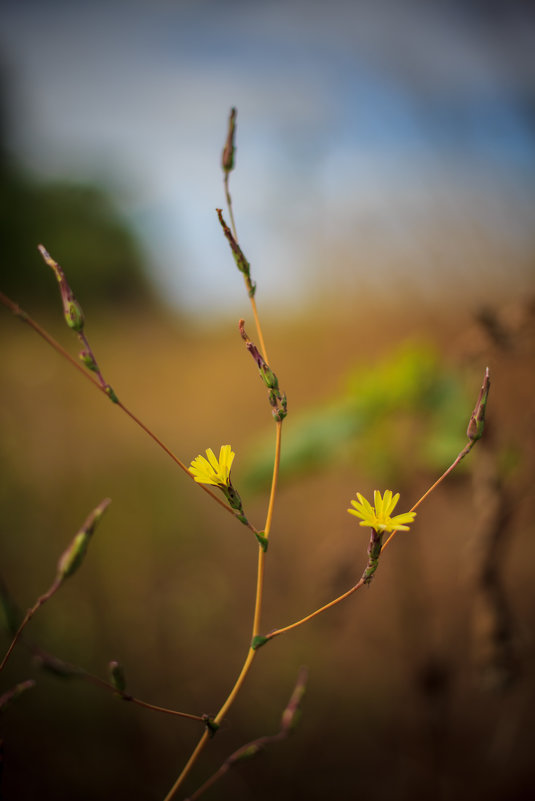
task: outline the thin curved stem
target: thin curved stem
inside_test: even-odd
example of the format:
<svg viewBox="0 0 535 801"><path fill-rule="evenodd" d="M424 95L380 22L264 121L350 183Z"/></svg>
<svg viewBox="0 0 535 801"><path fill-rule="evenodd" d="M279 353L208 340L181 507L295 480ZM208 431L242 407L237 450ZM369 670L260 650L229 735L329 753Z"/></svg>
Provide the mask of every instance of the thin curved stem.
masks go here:
<svg viewBox="0 0 535 801"><path fill-rule="evenodd" d="M450 466L444 472L428 489L411 508L409 512L415 511L421 504L440 484L455 468L464 457L471 451L477 440L470 440L460 452ZM383 551L398 532L398 530L393 530L382 546L381 552Z"/></svg>
<svg viewBox="0 0 535 801"><path fill-rule="evenodd" d="M254 294L249 295L257 333L262 355L265 361L269 364L269 360L258 313ZM224 172L224 187L226 200L232 233L236 242L239 243L233 211L232 201L229 186L229 172Z"/></svg>
<svg viewBox="0 0 535 801"><path fill-rule="evenodd" d="M42 605L52 597L62 584L62 577L58 576L48 590L39 597L34 605L29 609L27 611L13 638L9 647L0 665L0 672L2 671L24 630L34 615Z"/></svg>
<svg viewBox="0 0 535 801"><path fill-rule="evenodd" d="M279 635L287 632L300 626L341 602L352 595L355 592L365 583L364 578L361 578L356 584L343 594L335 599L326 604L305 617L285 627L273 631L266 635L266 639L270 640Z"/></svg>
<svg viewBox="0 0 535 801"><path fill-rule="evenodd" d="M30 327L73 366L87 379L103 392L104 390L96 378L95 378L73 357L44 329L25 312L19 305L15 303L7 296L0 291L0 302L8 308L13 314Z"/></svg>
<svg viewBox="0 0 535 801"><path fill-rule="evenodd" d="M193 482L194 478L184 463L164 444L162 440L132 412L120 401L116 405L158 445ZM220 499L214 492L209 489L206 485L196 482L194 483L224 509L235 517L237 516L234 510ZM246 523L247 527L255 534L257 530L250 523Z"/></svg>
<svg viewBox="0 0 535 801"><path fill-rule="evenodd" d="M227 207L229 215L231 229L236 243L239 243L233 210L232 200L229 187L229 171L224 171L224 188ZM254 295L249 295L260 347L264 360L269 364L266 347L257 309Z"/></svg>
<svg viewBox="0 0 535 801"><path fill-rule="evenodd" d="M205 731L199 741L183 769L170 790L165 797L163 801L171 801L182 784L202 752L207 742L210 735L208 731Z"/></svg>
<svg viewBox="0 0 535 801"><path fill-rule="evenodd" d="M165 714L200 722L204 722L205 718L203 716L171 709L166 707L162 707L142 700L124 691L119 690L108 682L82 669L78 675L91 684L105 688L120 696L123 700L145 708Z"/></svg>
<svg viewBox="0 0 535 801"><path fill-rule="evenodd" d="M271 488L264 532L264 537L269 540L272 522L280 465L282 429L282 421L276 421L276 440L274 464ZM263 596L263 589L266 553L263 548L259 548L258 555L257 582L254 617L253 621L252 640L260 633L260 626Z"/></svg>
<svg viewBox="0 0 535 801"><path fill-rule="evenodd" d="M257 310L256 303L254 296L253 295L250 299L252 309L256 328L261 351L263 357L267 364L269 364L269 361L266 348L262 330Z"/></svg>
<svg viewBox="0 0 535 801"><path fill-rule="evenodd" d="M305 617L285 627L273 631L266 635L266 640L270 640L277 636L300 626L346 599L362 586L365 582L362 577L357 583L345 593L311 613ZM421 504L439 485L453 470L458 464L470 451L477 440L470 440L447 469L429 488L410 509L409 512L415 511ZM381 554L398 531L395 529L381 547Z"/></svg>
<svg viewBox="0 0 535 801"><path fill-rule="evenodd" d="M232 231L234 238L238 241L237 231L234 216L231 196L229 186L229 172L225 170L224 177L224 185L225 195L231 226Z"/></svg>
<svg viewBox="0 0 535 801"><path fill-rule="evenodd" d="M73 366L100 391L108 397L107 385L99 381L83 366L58 342L20 307L0 291L0 301L16 316L27 324L55 350ZM192 480L194 479L188 468L163 442L160 438L118 399L115 404L161 448L184 473ZM205 485L195 482L197 486L213 499L219 505L236 518L236 512ZM246 523L247 527L254 533L258 533L251 523Z"/></svg>

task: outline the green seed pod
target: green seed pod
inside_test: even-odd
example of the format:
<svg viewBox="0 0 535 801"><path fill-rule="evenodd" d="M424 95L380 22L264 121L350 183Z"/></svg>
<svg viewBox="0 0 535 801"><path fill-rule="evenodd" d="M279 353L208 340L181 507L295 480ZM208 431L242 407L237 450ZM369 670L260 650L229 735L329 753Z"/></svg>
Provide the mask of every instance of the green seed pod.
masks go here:
<svg viewBox="0 0 535 801"><path fill-rule="evenodd" d="M114 688L121 694L125 692L126 688L126 679L123 667L116 661L111 661L108 666L110 678L110 681Z"/></svg>
<svg viewBox="0 0 535 801"><path fill-rule="evenodd" d="M119 400L116 394L113 389L110 385L106 385L105 391L108 396L113 403L118 404Z"/></svg>
<svg viewBox="0 0 535 801"><path fill-rule="evenodd" d="M78 332L82 331L84 324L84 316L81 307L75 299L71 299L66 302L64 300L64 315L68 326L75 331Z"/></svg>
<svg viewBox="0 0 535 801"><path fill-rule="evenodd" d="M97 524L110 502L110 499L104 499L87 518L79 532L77 533L68 547L59 559L57 568L58 574L58 579L61 581L73 575L83 562L89 543Z"/></svg>
<svg viewBox="0 0 535 801"><path fill-rule="evenodd" d="M83 350L79 354L80 359L86 367L88 369L94 372L98 372L98 367L91 354L87 351Z"/></svg>
<svg viewBox="0 0 535 801"><path fill-rule="evenodd" d="M82 531L77 534L69 546L59 559L58 566L58 574L64 579L71 576L80 566L85 556L91 535L87 531Z"/></svg>

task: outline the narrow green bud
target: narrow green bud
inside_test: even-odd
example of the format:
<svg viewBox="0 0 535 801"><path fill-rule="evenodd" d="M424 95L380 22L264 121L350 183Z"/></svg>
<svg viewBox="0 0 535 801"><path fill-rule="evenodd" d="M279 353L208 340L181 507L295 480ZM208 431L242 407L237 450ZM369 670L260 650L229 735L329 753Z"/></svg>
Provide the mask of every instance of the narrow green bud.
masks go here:
<svg viewBox="0 0 535 801"><path fill-rule="evenodd" d="M73 575L83 562L88 546L89 542L100 519L111 501L105 498L90 514L79 531L75 536L70 544L58 561L57 572L58 579L62 581Z"/></svg>
<svg viewBox="0 0 535 801"><path fill-rule="evenodd" d="M228 173L234 169L235 151L236 153L235 142L235 138L236 120L237 112L236 108L232 108L229 115L227 136L222 154L222 167L224 172Z"/></svg>
<svg viewBox="0 0 535 801"><path fill-rule="evenodd" d="M266 637L262 635L256 635L253 639L251 643L251 649L256 650L263 646L264 644L268 642L269 638Z"/></svg>
<svg viewBox="0 0 535 801"><path fill-rule="evenodd" d="M119 404L119 400L116 394L113 389L110 385L106 385L105 389L106 393L110 399L114 404Z"/></svg>
<svg viewBox="0 0 535 801"><path fill-rule="evenodd" d="M53 656L47 653L40 653L35 657L35 662L39 668L54 675L54 676L65 679L71 678L82 674L80 669Z"/></svg>
<svg viewBox="0 0 535 801"><path fill-rule="evenodd" d="M301 703L305 694L308 675L308 670L303 666L299 672L298 678L291 697L286 708L283 713L281 723L281 731L287 734L291 733L295 728L299 720L301 712Z"/></svg>
<svg viewBox="0 0 535 801"><path fill-rule="evenodd" d="M95 361L92 355L88 351L84 350L79 353L80 359L86 367L88 369L94 372L98 372L98 366Z"/></svg>
<svg viewBox="0 0 535 801"><path fill-rule="evenodd" d="M115 690L120 694L123 694L126 690L126 679L124 670L120 663L116 661L111 661L108 666L110 681Z"/></svg>
<svg viewBox="0 0 535 801"><path fill-rule="evenodd" d="M79 332L83 329L84 323L84 317L83 312L79 304L75 300L71 300L64 304L64 315L68 326L75 331Z"/></svg>
<svg viewBox="0 0 535 801"><path fill-rule="evenodd" d="M221 486L221 488L230 505L238 514L236 515L241 522L245 525L248 525L248 521L245 515L240 495L229 480L228 486Z"/></svg>
<svg viewBox="0 0 535 801"><path fill-rule="evenodd" d="M240 318L239 325L240 334L245 343L247 349L257 365L260 376L268 390L268 398L272 411L273 416L276 421L282 421L287 415L287 401L286 394L281 392L279 388L278 378L271 369L254 343L249 338L244 328L245 321Z"/></svg>
<svg viewBox="0 0 535 801"><path fill-rule="evenodd" d="M362 575L363 582L366 584L370 583L377 569L380 555L381 555L382 543L384 532L376 532L373 528L368 548L368 563Z"/></svg>
<svg viewBox="0 0 535 801"><path fill-rule="evenodd" d="M231 765L237 762L252 758L263 750L263 744L257 742L253 742L239 749L228 758L227 762Z"/></svg>
<svg viewBox="0 0 535 801"><path fill-rule="evenodd" d="M64 579L71 576L80 566L85 556L91 535L90 533L84 531L78 533L61 557L58 563L58 574Z"/></svg>
<svg viewBox="0 0 535 801"><path fill-rule="evenodd" d="M473 441L477 441L482 437L484 428L486 407L490 388L490 382L489 369L486 368L482 386L479 393L478 399L470 419L467 430L467 437Z"/></svg>
<svg viewBox="0 0 535 801"><path fill-rule="evenodd" d="M43 259L47 265L51 267L54 272L59 285L63 308L64 315L67 325L76 332L82 332L84 324L84 317L83 312L74 295L59 264L53 259L43 245L38 245L38 249Z"/></svg>
<svg viewBox="0 0 535 801"><path fill-rule="evenodd" d="M250 274L250 264L246 259L238 243L224 220L221 209L216 209L218 216L226 238L229 243L233 257L239 270L243 274L250 298L255 296L256 286L252 280Z"/></svg>

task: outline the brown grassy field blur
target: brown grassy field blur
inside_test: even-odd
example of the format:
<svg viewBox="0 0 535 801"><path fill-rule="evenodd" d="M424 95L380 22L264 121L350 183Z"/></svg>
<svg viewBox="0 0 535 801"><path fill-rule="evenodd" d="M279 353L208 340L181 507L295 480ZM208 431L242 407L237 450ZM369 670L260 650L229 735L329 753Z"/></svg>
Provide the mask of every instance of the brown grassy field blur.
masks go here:
<svg viewBox="0 0 535 801"><path fill-rule="evenodd" d="M535 797L533 734L535 703L533 628L535 621L533 515L529 505L534 456L533 401L534 308L526 301L500 305L478 325L469 304L408 306L401 300L389 306L360 298L355 304L265 322L270 360L289 399L288 436L298 415L336 397L349 369L385 357L407 338L430 342L467 391L466 423L488 363L492 380L486 435L464 465L424 505L410 534L398 536L385 554L373 584L321 618L263 648L239 699L187 784L191 793L234 749L259 736L276 732L300 665L308 665L310 676L301 722L293 738L232 772L205 798L248 800L353 798L526 799ZM249 643L256 568L255 539L200 492L142 432L31 332L6 312L0 318L2 464L0 571L19 607L26 608L52 582L57 558L91 508L108 495L113 501L82 568L32 621L27 637L57 656L104 677L109 659L124 663L130 692L148 701L196 713L215 713L234 681ZM4 790L6 799L162 799L198 738L199 725L139 709L79 680L60 680L41 671L20 646L2 676L2 689L35 675L38 685L1 717L0 736L5 742ZM230 442L237 454L232 479L238 488L245 483L246 464L273 429L264 391L232 320L199 330L169 317L100 316L88 314L87 332L104 373L122 400L186 462L207 448ZM268 558L263 628L267 631L293 621L347 589L360 575L366 561L367 534L346 513L349 499L383 487L383 476L365 462L334 459L281 483ZM410 506L437 476L414 458L414 443L401 437L401 458L407 469L391 489L401 491L400 513ZM267 502L264 492L241 492L249 518L261 528ZM56 320L49 324L54 334L75 352L72 335ZM452 460L464 441L464 422L459 431ZM495 560L488 557L496 534L499 550Z"/></svg>

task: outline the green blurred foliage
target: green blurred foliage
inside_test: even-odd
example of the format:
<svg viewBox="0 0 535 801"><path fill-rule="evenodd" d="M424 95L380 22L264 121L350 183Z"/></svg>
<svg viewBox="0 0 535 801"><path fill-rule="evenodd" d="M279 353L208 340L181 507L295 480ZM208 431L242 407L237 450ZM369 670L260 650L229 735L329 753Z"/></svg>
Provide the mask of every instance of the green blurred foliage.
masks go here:
<svg viewBox="0 0 535 801"><path fill-rule="evenodd" d="M350 369L339 393L315 408L294 416L285 434L285 445L281 461L281 474L284 478L299 477L338 462L365 467L368 474L387 482L400 476L409 481L418 470L441 471L451 462L463 444L470 403L459 374L445 366L436 348L428 343L408 340L374 364L360 364ZM255 455L247 466L248 490L265 488L271 477L271 442L254 449Z"/></svg>
<svg viewBox="0 0 535 801"><path fill-rule="evenodd" d="M0 268L0 287L15 300L41 308L57 308L57 289L35 248L41 242L62 266L77 297L87 304L98 298L99 306L145 304L154 299L146 276L142 252L134 234L120 214L107 191L95 185L61 181L40 182L6 161L0 166L0 237L2 252Z"/></svg>

